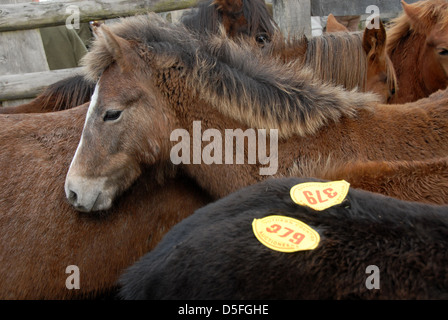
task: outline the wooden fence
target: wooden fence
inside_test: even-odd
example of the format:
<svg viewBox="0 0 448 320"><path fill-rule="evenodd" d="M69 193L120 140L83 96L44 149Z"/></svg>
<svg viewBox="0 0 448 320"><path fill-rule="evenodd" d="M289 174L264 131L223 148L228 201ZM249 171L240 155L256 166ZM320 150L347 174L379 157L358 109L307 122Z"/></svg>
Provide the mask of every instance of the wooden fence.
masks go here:
<svg viewBox="0 0 448 320"><path fill-rule="evenodd" d="M14 65L15 53L6 54L8 45L6 39L10 36L19 37L19 32L31 32L43 27L64 25L72 13L66 9L70 6L79 9L79 22L83 22L129 16L153 11L159 13L189 8L195 6L199 0L137 0L133 1L115 0L92 0L13 3L24 0L0 0L0 101L35 97L45 86L79 72L80 68L48 71L48 66L42 70L25 70L18 68L16 74L11 74L11 68L5 67ZM311 35L311 16L326 16L331 13L337 16L358 15L370 14L366 10L369 6L376 5L381 14L388 13L397 13L403 11L399 0L350 0L346 1L334 0L267 0L272 3L274 19L285 34L302 34ZM33 54L43 54L40 46ZM407 0L406 3L412 3L418 0ZM39 37L34 37L32 41L39 41Z"/></svg>

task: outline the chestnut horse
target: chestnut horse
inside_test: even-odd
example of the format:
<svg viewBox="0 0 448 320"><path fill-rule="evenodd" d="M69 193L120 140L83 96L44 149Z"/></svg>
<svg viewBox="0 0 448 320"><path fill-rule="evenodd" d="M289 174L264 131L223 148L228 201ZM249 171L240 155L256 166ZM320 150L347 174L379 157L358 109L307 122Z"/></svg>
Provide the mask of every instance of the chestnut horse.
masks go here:
<svg viewBox="0 0 448 320"><path fill-rule="evenodd" d="M103 297L115 289L119 275L145 253L151 250L172 226L198 209L211 201L190 179L179 177L156 181L161 168L144 170L141 177L116 203L113 209L101 215L87 215L78 213L67 203L64 193L64 179L79 140L88 106L81 106L70 110L43 114L0 115L0 143L2 149L0 159L0 299L74 299ZM74 271L66 272L66 268L73 265L79 267L79 289L67 289L66 280Z"/></svg>
<svg viewBox="0 0 448 320"><path fill-rule="evenodd" d="M386 30L380 19L379 29L371 28L368 24L364 32L362 45L366 53L367 67L366 83L365 85L366 91L375 92L381 96L384 103L391 101L393 97L398 89L398 85L394 66L387 52L387 35ZM349 33L348 29L337 21L331 13L328 17L326 31L328 33ZM374 20L371 20L370 25L374 25Z"/></svg>
<svg viewBox="0 0 448 320"><path fill-rule="evenodd" d="M403 201L351 188L342 203L320 212L307 207L298 205L291 199L290 191L295 185L317 180L290 178L286 179L272 179L243 189L201 209L172 228L155 249L126 271L120 279L121 286L120 295L123 299L230 300L266 300L391 299L448 299L448 257L446 250L448 243L448 206L435 206ZM296 252L279 252L265 246L255 235L253 229L254 219L260 220L271 216L286 216L306 224L311 231L297 228L297 224L282 224L283 218L275 217L268 223L257 226L262 233L274 235L273 240L285 239L285 243L302 244L316 238L315 249ZM316 232L320 238L311 233Z"/></svg>
<svg viewBox="0 0 448 320"><path fill-rule="evenodd" d="M265 179L267 175L284 175L295 165L313 165L318 158L331 158L339 164L356 161L408 161L448 157L448 106L446 94L438 95L438 100L423 104L415 103L396 108L376 103L375 96L364 93L350 92L313 81L310 73L293 63L286 65L253 50L252 46L236 45L232 40L212 35L208 41L199 40L182 26L174 26L153 14L126 19L112 28L102 28L100 36L83 62L92 80L98 80L80 143L67 175L65 186L67 199L77 208L84 211L108 209L117 195L139 177L141 164L151 165L172 160L215 198L223 197L236 190ZM243 133L244 142L251 130L258 130L258 144L243 145L244 161L234 161L234 157L225 158L222 142L229 132L231 142L235 140L239 128ZM230 144L229 153L234 156L237 150Z"/></svg>
<svg viewBox="0 0 448 320"><path fill-rule="evenodd" d="M429 0L407 5L403 0L404 13L393 22L388 32L388 52L395 68L400 89L390 103L402 103L411 102L423 98L440 89L446 89L448 82L448 2L444 0Z"/></svg>

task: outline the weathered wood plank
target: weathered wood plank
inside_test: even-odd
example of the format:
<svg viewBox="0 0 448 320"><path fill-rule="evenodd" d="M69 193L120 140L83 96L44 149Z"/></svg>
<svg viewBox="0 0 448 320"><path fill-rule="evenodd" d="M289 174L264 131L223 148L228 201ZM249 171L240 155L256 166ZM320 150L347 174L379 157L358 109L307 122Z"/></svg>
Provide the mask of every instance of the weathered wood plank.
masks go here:
<svg viewBox="0 0 448 320"><path fill-rule="evenodd" d="M331 13L337 16L364 15L368 6L375 5L380 9L380 13L397 13L402 12L401 0L353 0L349 1L331 0L311 0L311 16L327 16ZM407 3L413 3L420 0L406 0Z"/></svg>
<svg viewBox="0 0 448 320"><path fill-rule="evenodd" d="M33 98L39 94L45 87L60 80L82 73L82 67L77 67L79 68L64 69L40 72L36 72L23 74L7 75L0 76L0 101L29 98Z"/></svg>
<svg viewBox="0 0 448 320"><path fill-rule="evenodd" d="M42 39L39 30L26 30L24 31L17 31L0 33L0 76L25 73L38 72L49 70L44 48L42 43ZM0 4L5 5L21 5L17 3L30 1L28 0L0 0ZM25 101L21 100L19 101L12 101L4 102L3 105L6 106L23 103Z"/></svg>
<svg viewBox="0 0 448 320"><path fill-rule="evenodd" d="M71 20L72 15L79 12L79 21L84 22L130 16L138 14L143 14L150 11L159 12L164 12L189 8L196 4L199 0L138 0L134 1L116 0L82 0L80 1L58 1L34 3L10 4L6 4L0 5L0 31L24 30L66 24L67 19Z"/></svg>
<svg viewBox="0 0 448 320"><path fill-rule="evenodd" d="M49 70L45 53L42 42L41 36L38 30L28 30L24 31L17 31L0 33L0 75L15 74L26 72L35 72Z"/></svg>
<svg viewBox="0 0 448 320"><path fill-rule="evenodd" d="M285 36L304 35L311 36L311 15L310 17L311 7L310 0L273 0L273 17L276 22Z"/></svg>

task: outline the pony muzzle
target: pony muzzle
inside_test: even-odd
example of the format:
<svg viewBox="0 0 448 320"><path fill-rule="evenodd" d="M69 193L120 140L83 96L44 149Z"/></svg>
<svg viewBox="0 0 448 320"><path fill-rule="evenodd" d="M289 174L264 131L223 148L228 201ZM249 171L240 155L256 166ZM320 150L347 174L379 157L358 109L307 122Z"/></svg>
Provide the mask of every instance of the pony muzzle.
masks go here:
<svg viewBox="0 0 448 320"><path fill-rule="evenodd" d="M68 175L65 184L65 191L68 202L77 210L83 212L88 212L106 210L110 208L112 204L112 198L107 195L111 194L105 190L105 186L106 178L98 178L94 179Z"/></svg>

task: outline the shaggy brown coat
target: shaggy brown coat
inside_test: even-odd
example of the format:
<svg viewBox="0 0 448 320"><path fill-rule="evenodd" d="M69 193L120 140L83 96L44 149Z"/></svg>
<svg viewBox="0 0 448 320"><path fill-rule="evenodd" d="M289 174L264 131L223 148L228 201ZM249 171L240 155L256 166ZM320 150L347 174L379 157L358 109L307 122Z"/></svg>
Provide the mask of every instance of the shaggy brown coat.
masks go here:
<svg viewBox="0 0 448 320"><path fill-rule="evenodd" d="M0 143L2 149L0 159L0 299L46 299L97 298L115 288L116 282L123 270L155 246L162 237L173 225L210 201L208 197L188 179L180 177L167 180L163 186L155 182L153 170L148 169L130 190L118 201L113 209L101 215L84 215L74 210L66 201L64 191L64 180L82 130L87 108L83 106L66 111L36 115L4 115L0 117ZM64 272L69 265L78 265L80 273L80 289L69 290L66 286L66 279L71 275Z"/></svg>

